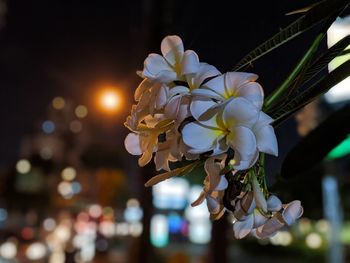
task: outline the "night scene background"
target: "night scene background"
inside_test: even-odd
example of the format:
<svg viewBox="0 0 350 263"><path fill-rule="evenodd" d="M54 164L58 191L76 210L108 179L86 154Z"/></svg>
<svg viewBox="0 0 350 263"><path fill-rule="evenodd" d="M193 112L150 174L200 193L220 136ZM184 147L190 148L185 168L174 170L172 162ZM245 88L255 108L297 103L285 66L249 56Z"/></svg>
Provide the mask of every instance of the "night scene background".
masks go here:
<svg viewBox="0 0 350 263"><path fill-rule="evenodd" d="M138 167L137 158L128 154L124 147L124 138L128 132L123 124L133 104L133 94L140 80L135 71L142 69L144 60L149 53L160 53L160 42L166 35L175 34L182 38L186 49L195 49L201 60L216 66L221 71L228 71L248 52L297 18L299 14L286 16L285 14L311 4L315 1L238 1L132 0L125 1L41 0L26 1L12 0L0 0L0 262L180 262L202 263L207 262L325 262L329 259L328 235L330 230L322 188L323 168L316 165L300 177L281 179L280 174L282 163L288 152L312 129L338 106L328 104L322 99L302 111L298 116L277 129L280 157L268 159L268 184L285 200L300 199L305 209L304 216L290 231L284 231L271 240L259 241L251 238L239 241L234 239L231 225L223 219L219 222L210 223L205 207L189 208L189 204L200 190L204 176L199 172L190 177L181 178L153 189L142 186L155 172L153 164L143 168ZM266 94L279 84L306 50L317 32L317 27L260 59L248 70L257 74ZM344 222L341 226L341 247L345 262L349 261L350 227L349 217L350 195L346 189L349 185L349 159L345 156L339 162L338 188L336 196L340 196L341 213ZM115 96L118 108L108 107L108 96ZM321 49L327 49L325 40Z"/></svg>

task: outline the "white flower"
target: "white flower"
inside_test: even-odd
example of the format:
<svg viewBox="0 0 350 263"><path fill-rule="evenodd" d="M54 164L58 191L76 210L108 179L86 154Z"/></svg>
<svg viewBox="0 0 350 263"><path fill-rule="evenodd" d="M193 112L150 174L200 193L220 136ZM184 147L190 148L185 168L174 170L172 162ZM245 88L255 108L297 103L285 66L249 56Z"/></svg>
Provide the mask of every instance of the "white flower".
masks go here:
<svg viewBox="0 0 350 263"><path fill-rule="evenodd" d="M282 212L278 212L273 215L265 224L257 228L253 234L258 238L264 239L272 236L278 231L284 227L287 226L294 224L297 219L301 217L303 213L303 209L299 200L295 200L288 204L284 205L284 209Z"/></svg>
<svg viewBox="0 0 350 263"><path fill-rule="evenodd" d="M193 50L188 50L184 51L183 41L177 36L173 35L174 36L168 36L163 39L161 43L161 52L163 56L156 54L152 53L145 59L144 64L144 68L141 74L144 78L157 81L157 82L168 83L176 80L181 81L185 81L185 75L190 74L194 74L199 70L200 64L197 54Z"/></svg>
<svg viewBox="0 0 350 263"><path fill-rule="evenodd" d="M158 142L158 135L155 133L129 133L125 139L124 144L126 149L130 154L135 155L142 155L139 159L138 163L140 167L141 166L145 166L148 162L149 163L152 158L152 155Z"/></svg>
<svg viewBox="0 0 350 263"><path fill-rule="evenodd" d="M273 119L262 111L260 111L258 121L253 125L252 129L256 137L257 145L257 150L261 152L267 153L276 156L278 156L278 145L276 136L274 130L274 128L270 125L273 121Z"/></svg>
<svg viewBox="0 0 350 263"><path fill-rule="evenodd" d="M250 101L254 105L261 110L263 104L264 94L261 85L254 81L259 77L256 75L251 73L239 72L229 72L222 75L216 77L206 83L199 89L193 91L193 95L204 98L214 99L219 102L223 102L229 99L240 97L242 97Z"/></svg>
<svg viewBox="0 0 350 263"><path fill-rule="evenodd" d="M193 160L198 159L199 155L189 154L188 149L184 144L176 126L175 126L165 134L165 142L158 142L158 144L154 159L156 166L156 170L162 170L170 171L169 162L174 162L183 160L182 159L184 155L187 160Z"/></svg>
<svg viewBox="0 0 350 263"><path fill-rule="evenodd" d="M190 90L193 91L197 89L202 85L204 81L210 78L217 76L221 74L215 67L206 63L200 63L200 64L199 68L197 72L186 75L186 81L188 85Z"/></svg>
<svg viewBox="0 0 350 263"><path fill-rule="evenodd" d="M273 127L269 124L274 120L261 111L249 101L243 97L239 97L228 100L224 103L219 105L211 99L193 98L190 108L192 115L197 121L187 124L182 131L184 141L191 149L190 151L196 153L203 153L213 150L215 154L225 152L230 146L235 152L233 167L237 170L242 170L247 169L254 165L258 158L260 152L271 154L277 156L278 154L278 148L276 136Z"/></svg>
<svg viewBox="0 0 350 263"><path fill-rule="evenodd" d="M196 122L190 123L184 126L182 133L184 142L191 148L189 152L196 153L204 153L213 150L217 152L225 152L230 147L235 151L235 155L234 159L237 164L241 161L251 162L251 160L256 159L256 138L252 130L253 125L257 122L259 115L259 110L247 100L243 98L235 98L226 103L223 109L219 108L209 108L205 113L198 117ZM191 104L191 112L196 119L196 109ZM208 100L208 104L212 104Z"/></svg>
<svg viewBox="0 0 350 263"><path fill-rule="evenodd" d="M138 87L135 92L134 96L136 101L138 101L137 107L137 111L143 111L147 106L149 114L153 114L155 110L159 110L163 108L167 104L169 96L169 91L171 87L165 84L151 81L145 78Z"/></svg>
<svg viewBox="0 0 350 263"><path fill-rule="evenodd" d="M144 124L140 124L135 132L129 133L125 139L124 144L126 149L130 154L137 155L142 155L139 160L139 166L145 166L152 159L153 153L157 150L158 144L158 136L170 130L174 125L172 121L165 119L163 114L157 114L154 116L147 115L144 119Z"/></svg>
<svg viewBox="0 0 350 263"><path fill-rule="evenodd" d="M164 113L166 117L170 119L175 121L179 126L183 120L188 117L191 116L190 109L191 98L190 95L189 90L187 87L183 86L176 86L169 91L169 100L166 106L165 105Z"/></svg>
<svg viewBox="0 0 350 263"><path fill-rule="evenodd" d="M235 210L233 214L236 219L233 226L235 238L242 239L250 233L257 238L262 239L269 237L273 235L284 227L292 225L303 213L303 209L299 200L297 200L283 206L282 210L282 204L278 197L271 194L267 200L267 207L266 211L261 211L264 210L260 207L259 202L260 197L257 197L255 192L248 192L243 195L243 197L235 202Z"/></svg>
<svg viewBox="0 0 350 263"><path fill-rule="evenodd" d="M206 199L208 210L216 219L222 215L224 211L224 207L222 203L222 195L219 194L219 192L223 192L227 187L228 183L224 175L219 175L224 166L224 161L226 158L226 154L219 156L209 157L206 161L204 167L207 175L204 182L204 186L203 190L198 198L193 202L192 202L191 206L198 206ZM216 159L222 160L221 162L217 162Z"/></svg>

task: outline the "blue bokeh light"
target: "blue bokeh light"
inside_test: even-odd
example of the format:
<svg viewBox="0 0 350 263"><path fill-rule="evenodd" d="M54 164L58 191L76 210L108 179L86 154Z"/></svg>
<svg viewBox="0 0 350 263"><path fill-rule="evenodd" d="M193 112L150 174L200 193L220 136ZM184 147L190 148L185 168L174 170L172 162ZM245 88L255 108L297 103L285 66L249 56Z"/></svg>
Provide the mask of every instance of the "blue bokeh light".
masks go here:
<svg viewBox="0 0 350 263"><path fill-rule="evenodd" d="M47 134L50 134L54 132L55 130L55 125L52 121L48 120L44 122L43 122L42 126L42 130Z"/></svg>

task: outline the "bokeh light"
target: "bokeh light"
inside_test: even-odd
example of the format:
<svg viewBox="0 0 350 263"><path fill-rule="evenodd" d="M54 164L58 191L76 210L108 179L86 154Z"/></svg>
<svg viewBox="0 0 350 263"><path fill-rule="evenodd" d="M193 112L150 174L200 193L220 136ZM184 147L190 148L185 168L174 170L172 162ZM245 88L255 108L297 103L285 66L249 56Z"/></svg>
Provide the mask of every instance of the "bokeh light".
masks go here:
<svg viewBox="0 0 350 263"><path fill-rule="evenodd" d="M52 102L52 105L55 109L60 110L64 108L65 106L65 100L61 97L55 97Z"/></svg>
<svg viewBox="0 0 350 263"><path fill-rule="evenodd" d="M12 242L8 241L4 243L0 246L0 256L5 259L13 259L17 254L17 245Z"/></svg>
<svg viewBox="0 0 350 263"><path fill-rule="evenodd" d="M313 249L317 249L321 247L322 245L322 238L319 233L314 232L307 235L305 241L307 246Z"/></svg>
<svg viewBox="0 0 350 263"><path fill-rule="evenodd" d="M68 199L72 197L73 195L73 191L71 183L63 181L64 182L61 182L58 186L58 191L64 198Z"/></svg>
<svg viewBox="0 0 350 263"><path fill-rule="evenodd" d="M117 112L121 108L122 102L122 98L120 94L117 90L112 88L108 88L101 91L98 95L98 102L100 109L106 112L113 113Z"/></svg>
<svg viewBox="0 0 350 263"><path fill-rule="evenodd" d="M168 221L166 216L165 215L157 214L159 215L154 215L151 219L151 227L150 231L151 237L151 243L156 247L164 247L168 244L169 240Z"/></svg>
<svg viewBox="0 0 350 263"><path fill-rule="evenodd" d="M70 130L74 133L78 133L82 131L82 123L78 120L73 120L70 124L69 126Z"/></svg>
<svg viewBox="0 0 350 263"><path fill-rule="evenodd" d="M47 251L46 247L43 243L37 242L34 243L30 245L29 246L26 251L26 255L28 259L33 260L39 260L43 258L46 255Z"/></svg>
<svg viewBox="0 0 350 263"><path fill-rule="evenodd" d="M291 233L287 231L280 231L275 234L275 235L270 238L270 242L274 245L288 246L292 243L293 239Z"/></svg>
<svg viewBox="0 0 350 263"><path fill-rule="evenodd" d="M100 205L96 204L92 205L91 205L89 209L89 213L91 217L96 218L100 217L102 214L102 209Z"/></svg>
<svg viewBox="0 0 350 263"><path fill-rule="evenodd" d="M100 223L99 228L99 232L104 236L108 238L111 238L115 233L115 224L113 222L109 221L104 221Z"/></svg>
<svg viewBox="0 0 350 263"><path fill-rule="evenodd" d="M87 107L83 105L80 105L76 107L75 111L75 115L79 118L85 118L87 116L88 112L88 111Z"/></svg>
<svg viewBox="0 0 350 263"><path fill-rule="evenodd" d="M7 210L3 208L0 208L0 222L3 222L7 220L8 214Z"/></svg>
<svg viewBox="0 0 350 263"><path fill-rule="evenodd" d="M46 146L40 149L40 155L44 160L48 160L52 158L53 154L53 150L50 147Z"/></svg>
<svg viewBox="0 0 350 263"><path fill-rule="evenodd" d="M69 181L73 180L76 176L76 170L72 167L67 167L61 172L61 176L63 180Z"/></svg>
<svg viewBox="0 0 350 263"><path fill-rule="evenodd" d="M143 227L142 223L138 222L134 223L133 223L129 225L129 231L130 235L134 237L138 237L142 234L143 228Z"/></svg>
<svg viewBox="0 0 350 263"><path fill-rule="evenodd" d="M61 224L55 229L54 234L57 240L58 240L63 243L68 241L71 237L71 230L69 226L65 224Z"/></svg>
<svg viewBox="0 0 350 263"><path fill-rule="evenodd" d="M81 184L78 182L73 182L71 183L72 189L74 194L79 194L81 191Z"/></svg>
<svg viewBox="0 0 350 263"><path fill-rule="evenodd" d="M17 162L16 167L17 172L22 173L20 174L25 174L29 172L31 168L31 165L29 161L25 159L22 159Z"/></svg>
<svg viewBox="0 0 350 263"><path fill-rule="evenodd" d="M55 126L54 122L53 122L49 120L45 121L44 121L42 125L42 129L44 132L44 133L48 134L52 134L55 130Z"/></svg>
<svg viewBox="0 0 350 263"><path fill-rule="evenodd" d="M56 221L52 218L48 218L43 221L43 226L46 231L53 231L55 229L56 225Z"/></svg>

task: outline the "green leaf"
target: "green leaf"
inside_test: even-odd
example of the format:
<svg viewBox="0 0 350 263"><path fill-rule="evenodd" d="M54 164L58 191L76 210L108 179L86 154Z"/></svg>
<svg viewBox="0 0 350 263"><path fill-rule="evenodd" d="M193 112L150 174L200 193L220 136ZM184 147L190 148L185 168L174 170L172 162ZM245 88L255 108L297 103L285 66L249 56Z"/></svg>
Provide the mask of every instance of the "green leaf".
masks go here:
<svg viewBox="0 0 350 263"><path fill-rule="evenodd" d="M276 111L272 112L268 112L275 120L273 123L274 126L277 126L290 117L296 112L316 98L318 96L326 92L331 88L349 76L350 76L350 60L348 60L333 71L317 82L310 87L309 87L303 92L298 95Z"/></svg>
<svg viewBox="0 0 350 263"><path fill-rule="evenodd" d="M264 103L264 110L268 110L272 107L276 105L281 105L288 101L290 96L298 89L300 82L303 78L307 70L310 66L313 58L322 40L327 33L327 31L336 18L340 14L338 12L331 15L323 25L316 37L307 51L284 81L267 97Z"/></svg>
<svg viewBox="0 0 350 263"><path fill-rule="evenodd" d="M277 104L281 105L281 98L286 97L288 97L288 94L292 93L293 91L290 87L295 80L303 71L307 66L317 50L318 47L322 40L324 36L323 32L317 35L317 36L310 47L304 55L293 69L292 71L279 87L274 90L266 99L264 103L264 110L268 110L272 107Z"/></svg>
<svg viewBox="0 0 350 263"><path fill-rule="evenodd" d="M310 65L310 66L306 71L302 79L298 80L300 84L297 86L302 86L311 79L315 76L321 71L328 66L328 65L335 57L345 55L350 50L345 50L346 47L350 45L350 35L345 37L336 43L336 44L331 47L323 54Z"/></svg>
<svg viewBox="0 0 350 263"><path fill-rule="evenodd" d="M302 16L298 19L266 41L249 53L241 60L239 61L233 69L233 71L238 71L245 67L249 65L254 61L265 55L276 48L286 43L302 33L313 27L333 14L338 12L344 8L348 4L348 0L325 0L320 2L313 7Z"/></svg>
<svg viewBox="0 0 350 263"><path fill-rule="evenodd" d="M194 169L200 165L203 164L203 161L199 160L197 161L191 163L191 164L178 168L171 170L171 171L160 174L153 177L145 183L145 186L148 187L152 186L158 183L176 176L183 176L189 173Z"/></svg>

